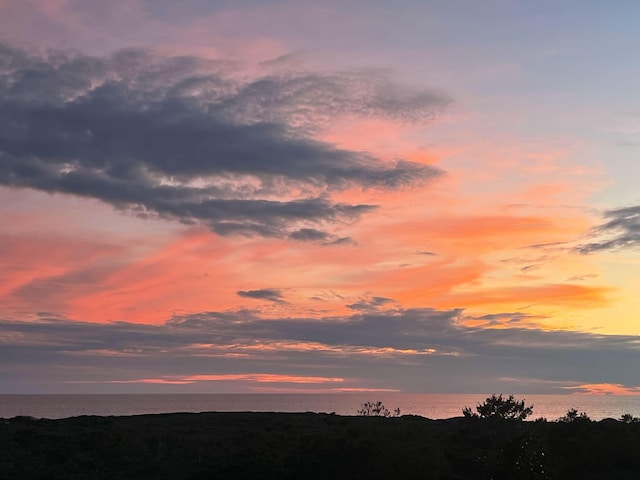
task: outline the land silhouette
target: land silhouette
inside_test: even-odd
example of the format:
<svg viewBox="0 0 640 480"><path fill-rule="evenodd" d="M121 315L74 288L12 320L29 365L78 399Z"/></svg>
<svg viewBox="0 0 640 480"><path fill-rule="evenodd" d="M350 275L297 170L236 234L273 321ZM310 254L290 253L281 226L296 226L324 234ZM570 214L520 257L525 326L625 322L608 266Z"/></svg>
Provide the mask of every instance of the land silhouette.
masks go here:
<svg viewBox="0 0 640 480"><path fill-rule="evenodd" d="M576 410L555 421L526 421L518 412L529 412L528 407L511 397L493 396L475 407L477 411L456 418L437 420L411 415L394 416L381 404L370 402L375 408L362 408L353 416L318 413L281 413L225 412L159 414L115 417L85 416L54 420L19 417L0 420L0 480L29 479L355 479L583 479L631 480L640 478L640 421L629 414L596 422Z"/></svg>

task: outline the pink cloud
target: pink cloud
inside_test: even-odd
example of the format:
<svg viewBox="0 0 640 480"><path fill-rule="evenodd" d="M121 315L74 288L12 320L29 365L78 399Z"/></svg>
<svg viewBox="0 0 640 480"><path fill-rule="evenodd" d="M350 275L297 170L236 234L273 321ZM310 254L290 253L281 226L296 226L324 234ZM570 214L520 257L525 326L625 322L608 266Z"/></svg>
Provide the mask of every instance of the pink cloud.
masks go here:
<svg viewBox="0 0 640 480"><path fill-rule="evenodd" d="M627 386L622 384L604 383L597 383L593 384L585 384L574 386L567 386L562 388L569 390L574 390L573 394L584 395L640 395L640 386Z"/></svg>
<svg viewBox="0 0 640 480"><path fill-rule="evenodd" d="M105 383L128 384L157 384L180 385L202 382L219 382L219 381L267 383L315 384L336 383L341 383L345 379L337 377L299 376L293 375L271 374L260 373L238 374L230 374L206 374L182 376L153 378L147 378L128 380L93 381L85 382L73 382L76 383Z"/></svg>

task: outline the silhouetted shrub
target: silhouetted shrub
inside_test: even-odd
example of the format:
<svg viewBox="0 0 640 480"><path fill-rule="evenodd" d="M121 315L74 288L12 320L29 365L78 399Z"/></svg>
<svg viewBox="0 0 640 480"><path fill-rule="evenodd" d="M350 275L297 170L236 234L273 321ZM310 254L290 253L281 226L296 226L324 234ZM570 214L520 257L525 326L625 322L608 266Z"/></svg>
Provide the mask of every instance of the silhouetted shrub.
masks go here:
<svg viewBox="0 0 640 480"><path fill-rule="evenodd" d="M365 402L357 412L359 416L370 416L393 417L400 417L400 408L396 408L392 414L385 406L382 401L376 402Z"/></svg>
<svg viewBox="0 0 640 480"><path fill-rule="evenodd" d="M581 412L575 408L570 408L563 417L558 418L557 422L570 423L577 421L582 422L590 422L591 420L585 412Z"/></svg>
<svg viewBox="0 0 640 480"><path fill-rule="evenodd" d="M636 417L629 413L624 413L626 414L621 415L620 420L623 423L636 423L640 422L640 417Z"/></svg>
<svg viewBox="0 0 640 480"><path fill-rule="evenodd" d="M462 409L463 415L467 418L494 418L505 419L524 420L533 413L533 405L525 406L525 400L517 401L512 394L505 398L502 394L498 395L493 394L482 403L476 406L477 413L472 412L471 407L466 407Z"/></svg>

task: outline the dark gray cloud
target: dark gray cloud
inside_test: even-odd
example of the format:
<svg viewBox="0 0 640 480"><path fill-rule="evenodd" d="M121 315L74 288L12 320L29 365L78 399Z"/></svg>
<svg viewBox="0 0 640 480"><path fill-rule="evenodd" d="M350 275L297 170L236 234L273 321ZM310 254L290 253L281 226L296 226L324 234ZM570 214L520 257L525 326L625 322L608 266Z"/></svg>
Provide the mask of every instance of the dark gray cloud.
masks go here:
<svg viewBox="0 0 640 480"><path fill-rule="evenodd" d="M334 235L333 239L323 243L323 245L357 245L356 241L350 237L335 237Z"/></svg>
<svg viewBox="0 0 640 480"><path fill-rule="evenodd" d="M568 242L550 242L548 243L544 243L527 245L527 246L522 248L539 249L560 249L564 248L563 245L567 245Z"/></svg>
<svg viewBox="0 0 640 480"><path fill-rule="evenodd" d="M345 317L333 317L317 319L293 318L271 320L262 318L258 314L242 311L243 319L240 323L233 312L206 312L194 315L176 317L169 321L169 325L206 330L210 328L235 338L249 337L272 341L281 340L309 341L332 345L371 347L412 348L424 348L436 339L434 334L446 330L455 331L452 321L462 312L458 310L446 311L439 311L432 309L402 311L400 314L371 312ZM380 296L378 301L370 300L379 305L388 302Z"/></svg>
<svg viewBox="0 0 640 480"><path fill-rule="evenodd" d="M293 240L307 242L320 242L323 246L340 245L356 245L357 243L350 237L342 237L312 228L303 228L289 233L289 238ZM361 209L367 206L361 205Z"/></svg>
<svg viewBox="0 0 640 480"><path fill-rule="evenodd" d="M392 298L374 296L372 297L363 298L356 302L355 303L346 305L348 309L365 312L375 311L386 305L391 304L395 302Z"/></svg>
<svg viewBox="0 0 640 480"><path fill-rule="evenodd" d="M325 232L316 229L310 228L303 228L295 231L290 234L290 238L300 241L327 241L331 240L331 236Z"/></svg>
<svg viewBox="0 0 640 480"><path fill-rule="evenodd" d="M504 312L506 313L489 314L471 318L474 320L483 322L482 327L493 326L503 326L511 324L512 325L516 324L519 326L532 326L536 320L540 320L540 317L530 315L520 312Z"/></svg>
<svg viewBox="0 0 640 480"><path fill-rule="evenodd" d="M596 253L594 252L609 250L613 251L631 248L636 248L640 247L640 206L635 206L610 210L605 212L604 215L606 222L592 230L591 235L597 239L596 241L585 243L577 247L576 251L583 254Z"/></svg>
<svg viewBox="0 0 640 480"><path fill-rule="evenodd" d="M323 230L329 225L355 221L376 207L372 205L349 205L332 202L331 191L352 187L395 189L420 186L442 173L436 168L399 159L390 163L363 152L345 150L315 139L310 125L321 126L325 120L344 114L388 118L399 121L426 121L435 118L449 100L439 94L401 88L380 72L319 73L290 73L241 81L225 73L223 65L194 58L164 58L133 49L102 58L56 52L39 56L8 45L0 45L0 184L91 197L143 216L156 216L205 225L222 235L237 234L287 237L298 240L335 241L333 234Z"/></svg>
<svg viewBox="0 0 640 480"><path fill-rule="evenodd" d="M236 291L237 295L246 298L261 300L266 300L277 303L285 303L284 300L282 291L278 289L270 288L266 288L262 289L243 291Z"/></svg>
<svg viewBox="0 0 640 480"><path fill-rule="evenodd" d="M480 318L486 323L479 327L468 327L463 311L422 308L384 312L367 312L347 316L316 318L265 318L255 311L205 312L174 317L163 325L147 325L122 322L99 324L44 317L30 322L0 321L0 349L2 356L0 367L0 388L9 391L67 391L73 385L81 392L83 381L98 382L220 373L263 373L326 376L357 379L357 386L381 385L406 391L499 391L513 387L512 379L517 379L517 388L522 388L522 379L535 379L532 389L560 392L561 386L592 383L618 383L626 385L640 385L640 375L636 367L640 358L640 338L636 336L541 330L528 323L531 318L519 312L497 313ZM487 324L500 323L500 328L486 328Z"/></svg>

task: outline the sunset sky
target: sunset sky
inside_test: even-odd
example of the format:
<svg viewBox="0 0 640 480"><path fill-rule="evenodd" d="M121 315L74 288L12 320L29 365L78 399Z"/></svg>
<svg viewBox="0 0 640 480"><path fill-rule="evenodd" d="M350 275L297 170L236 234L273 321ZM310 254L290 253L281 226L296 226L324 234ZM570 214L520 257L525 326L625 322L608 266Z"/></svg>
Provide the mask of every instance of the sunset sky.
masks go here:
<svg viewBox="0 0 640 480"><path fill-rule="evenodd" d="M275 392L593 393L640 394L640 43L638 2L494 0L413 1L147 0L0 0L0 393Z"/></svg>

